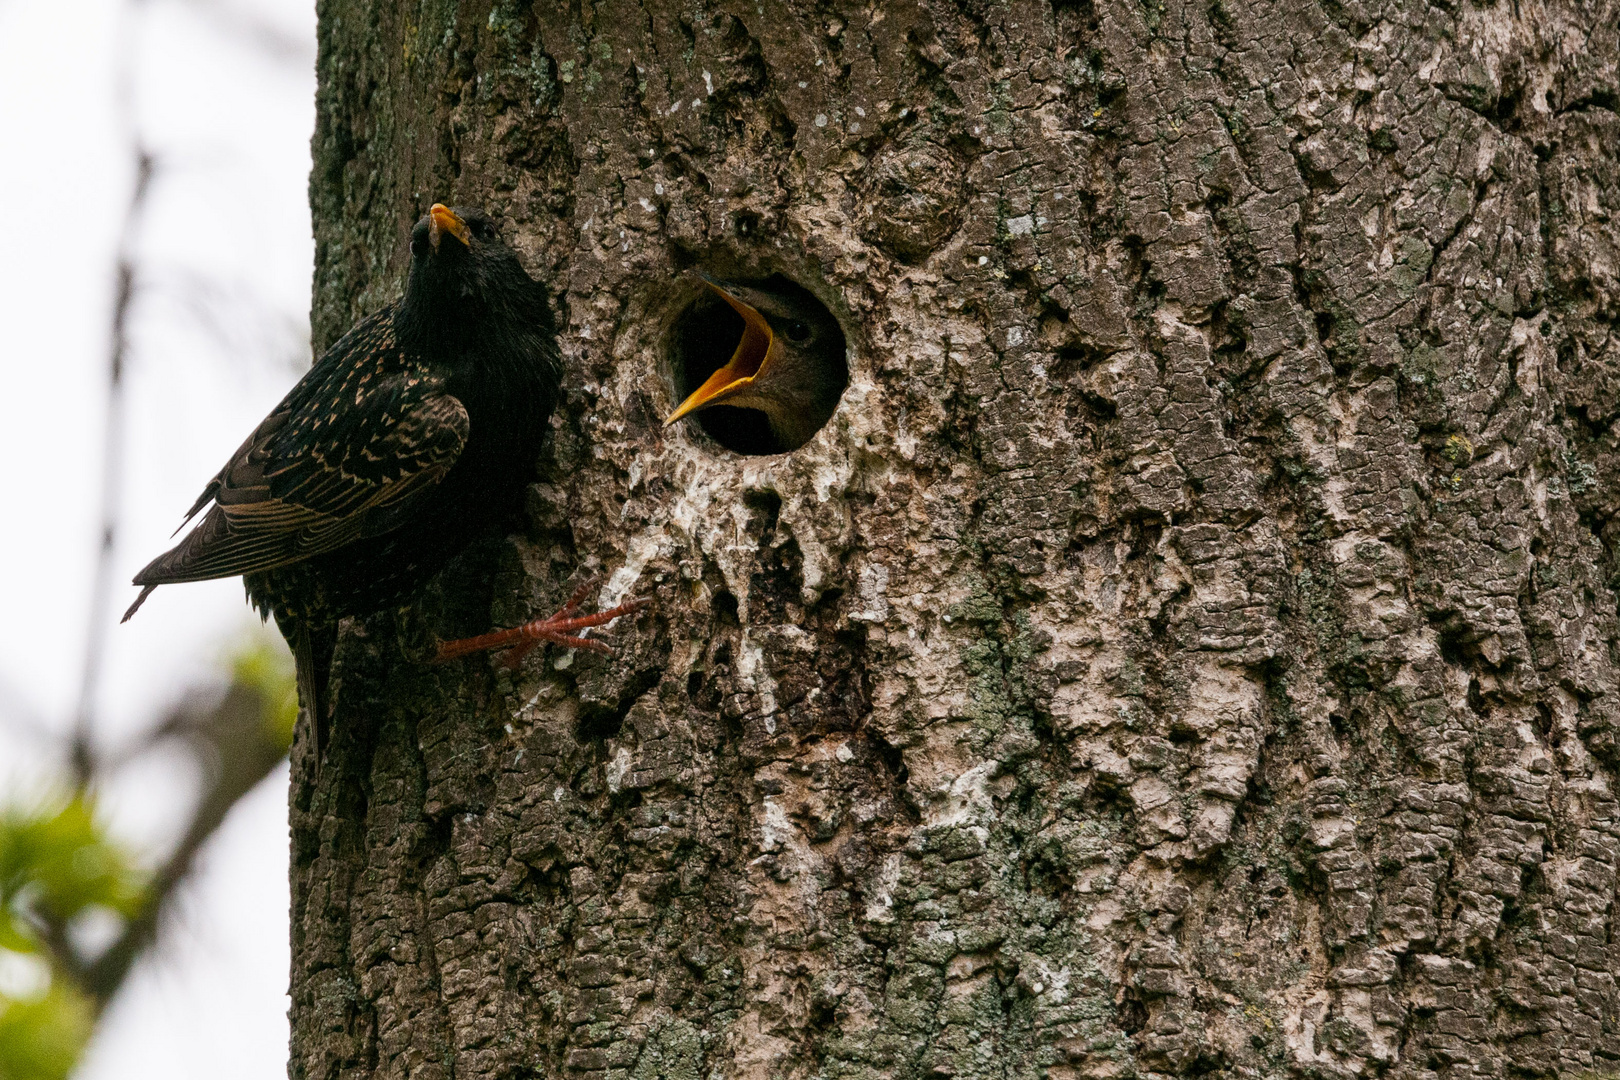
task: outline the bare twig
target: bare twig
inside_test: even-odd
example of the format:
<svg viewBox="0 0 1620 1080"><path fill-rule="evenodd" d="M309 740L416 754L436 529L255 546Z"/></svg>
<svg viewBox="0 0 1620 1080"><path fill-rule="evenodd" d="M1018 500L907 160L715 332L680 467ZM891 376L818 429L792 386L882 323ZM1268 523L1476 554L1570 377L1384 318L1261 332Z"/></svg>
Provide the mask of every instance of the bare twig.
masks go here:
<svg viewBox="0 0 1620 1080"><path fill-rule="evenodd" d="M85 652L68 758L77 787L84 789L93 778L95 712L111 622L110 601L122 499L126 397L125 374L129 352L129 319L139 284L135 245L154 177L154 158L142 139L134 115L133 43L136 37L128 25L142 0L130 0L119 13L125 23L116 62L115 82L119 119L128 136L135 163L134 185L120 231L117 254L115 303L112 314L100 495L99 540L91 586Z"/></svg>
<svg viewBox="0 0 1620 1080"><path fill-rule="evenodd" d="M125 372L129 350L128 324L138 285L134 245L136 231L147 201L154 174L154 160L148 149L136 142L136 180L122 230L116 272L117 287L112 320L111 347L104 432L98 550L92 579L86 649L71 747L71 763L77 786L87 786L93 772L93 734L96 700L105 658L107 635L112 625L110 605L122 495L126 401Z"/></svg>

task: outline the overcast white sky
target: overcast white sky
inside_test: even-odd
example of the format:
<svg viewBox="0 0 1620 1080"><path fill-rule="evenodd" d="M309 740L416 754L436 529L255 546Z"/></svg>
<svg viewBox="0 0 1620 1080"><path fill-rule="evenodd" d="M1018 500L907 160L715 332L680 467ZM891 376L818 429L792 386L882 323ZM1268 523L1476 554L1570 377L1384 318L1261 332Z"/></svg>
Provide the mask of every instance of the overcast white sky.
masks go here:
<svg viewBox="0 0 1620 1080"><path fill-rule="evenodd" d="M115 248L133 177L133 160L119 110L127 104L160 168L137 246L144 275L133 322L129 427L117 576L122 582L159 551L200 488L303 368L312 249L306 195L313 110L313 0L0 0L0 195L12 221L0 281L8 315L0 356L9 408L0 436L6 528L0 530L0 564L7 568L6 598L0 609L0 802L37 789L51 762L14 721L20 712L65 729L77 695L92 567ZM287 931L285 770L244 800L212 845L161 951L134 976L110 1014L80 1075L85 1080L268 1080L285 1076ZM159 589L132 623L114 629L100 703L101 733L111 746L149 723L185 688L209 677L222 655L256 625L234 580ZM120 777L104 800L114 825L137 849L160 851L185 811L192 782L172 761L150 761ZM133 58L133 92L122 94L114 74L121 49ZM120 586L113 618L135 593Z"/></svg>

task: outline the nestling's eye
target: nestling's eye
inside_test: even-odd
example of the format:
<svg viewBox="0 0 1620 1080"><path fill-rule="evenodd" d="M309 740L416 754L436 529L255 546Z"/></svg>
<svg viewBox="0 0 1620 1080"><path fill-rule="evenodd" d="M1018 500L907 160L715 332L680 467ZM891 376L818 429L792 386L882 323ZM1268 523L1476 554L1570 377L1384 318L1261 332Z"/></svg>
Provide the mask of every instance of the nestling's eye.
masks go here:
<svg viewBox="0 0 1620 1080"><path fill-rule="evenodd" d="M426 232L422 231L413 235L410 246L413 257L420 259L426 257L429 249L429 240Z"/></svg>
<svg viewBox="0 0 1620 1080"><path fill-rule="evenodd" d="M784 332L791 341L798 342L804 342L810 337L811 331L807 324L798 320L791 320L784 327Z"/></svg>

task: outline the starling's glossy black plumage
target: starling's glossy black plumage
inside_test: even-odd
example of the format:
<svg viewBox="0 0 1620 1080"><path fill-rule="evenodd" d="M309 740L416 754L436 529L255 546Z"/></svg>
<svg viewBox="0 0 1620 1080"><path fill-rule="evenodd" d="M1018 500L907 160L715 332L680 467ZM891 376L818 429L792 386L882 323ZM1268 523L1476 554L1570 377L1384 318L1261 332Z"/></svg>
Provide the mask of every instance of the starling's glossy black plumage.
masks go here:
<svg viewBox="0 0 1620 1080"><path fill-rule="evenodd" d="M561 367L546 290L530 277L482 211L436 205L412 230L410 274L401 300L359 323L327 352L260 425L205 488L186 520L213 504L199 524L177 545L133 578L144 589L126 619L157 585L243 574L250 601L275 619L298 659L299 682L319 740L337 619L399 606L468 543L514 510L532 470L558 394Z"/></svg>

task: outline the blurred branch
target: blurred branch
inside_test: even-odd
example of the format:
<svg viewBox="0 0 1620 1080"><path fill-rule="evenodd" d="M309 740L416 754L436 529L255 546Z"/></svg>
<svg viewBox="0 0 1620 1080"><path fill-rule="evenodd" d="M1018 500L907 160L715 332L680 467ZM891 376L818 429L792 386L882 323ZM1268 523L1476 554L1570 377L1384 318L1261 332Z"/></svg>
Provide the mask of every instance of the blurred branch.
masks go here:
<svg viewBox="0 0 1620 1080"><path fill-rule="evenodd" d="M172 268L148 275L147 295L167 300L183 312L227 355L251 355L285 370L300 372L307 369L311 360L307 318L276 309L241 282L225 282L194 271Z"/></svg>
<svg viewBox="0 0 1620 1080"><path fill-rule="evenodd" d="M134 248L137 230L148 200L155 170L153 157L137 136L134 145L136 164L135 184L121 230L116 267L116 289L112 320L100 498L99 545L92 577L87 642L69 757L77 786L87 786L93 772L93 732L96 703L111 624L110 602L122 492L126 403L126 368L129 351L129 322L138 283Z"/></svg>
<svg viewBox="0 0 1620 1080"><path fill-rule="evenodd" d="M121 33L115 82L118 89L121 124L127 131L136 166L133 192L122 223L118 248L101 479L99 542L92 579L86 646L69 753L70 764L77 787L87 786L93 774L95 713L111 623L111 602L123 482L124 440L126 405L125 373L130 350L129 323L140 280L135 246L155 177L155 159L139 129L133 110L134 33ZM190 0L190 5L277 58L314 61L311 43L287 33L248 9L218 0ZM128 21L145 0L126 0L121 16Z"/></svg>
<svg viewBox="0 0 1620 1080"><path fill-rule="evenodd" d="M129 322L138 283L135 245L154 177L154 159L141 136L134 112L134 18L142 0L126 0L117 13L124 32L117 34L114 67L116 112L134 157L135 177L131 195L120 229L115 266L115 300L112 313L99 506L99 540L92 577L83 667L68 754L77 789L86 789L93 775L95 713L110 626L110 600L122 491L126 402L125 373L129 351Z"/></svg>
<svg viewBox="0 0 1620 1080"><path fill-rule="evenodd" d="M111 603L123 485L124 438L127 408L125 378L130 349L129 328L132 310L141 281L136 251L139 226L145 214L156 171L154 155L147 146L135 118L133 102L135 34L126 25L115 60L120 120L127 133L135 162L135 183L120 231L116 269L116 289L112 320L100 496L99 540L92 579L84 659L68 754L76 787L86 788L95 773L95 715L111 625ZM192 7L276 57L314 62L312 43L283 31L251 10L219 0L188 0ZM128 23L144 0L126 0L119 16Z"/></svg>
<svg viewBox="0 0 1620 1080"><path fill-rule="evenodd" d="M297 713L296 694L290 661L267 642L237 656L233 680L222 695L194 693L169 712L138 748L143 753L165 743L179 742L203 766L204 788L179 842L152 875L141 879L95 822L92 798L80 788L57 809L40 812L0 811L0 948L29 950L47 957L54 972L67 980L84 999L91 1019L97 1018L116 995L136 961L152 945L173 898L194 869L198 855L238 801L275 769L288 750ZM123 921L112 943L91 957L74 945L74 923L90 907L114 910Z"/></svg>
<svg viewBox="0 0 1620 1080"><path fill-rule="evenodd" d="M97 715L112 623L117 547L121 520L133 312L152 286L152 275L140 263L138 240L157 174L155 158L141 133L134 109L135 21L145 0L124 0L114 62L118 117L134 162L134 180L118 238L110 332L96 549L79 692L65 744L71 794L45 807L0 806L0 959L35 965L41 973L41 992L0 990L0 1078L27 1077L66 1080L98 1019L144 953L153 946L175 897L195 869L199 855L239 801L277 767L289 748L298 707L290 660L266 643L236 656L232 680L222 694L191 692L124 754L98 746ZM96 817L93 792L124 763L161 745L179 745L202 766L203 786L178 842L150 874L129 859ZM236 5L191 0L193 6L279 59L314 60L311 47ZM57 743L48 722L9 686L0 683L0 719ZM223 311L222 290L197 287L192 301L199 319L222 344L241 311ZM263 314L248 332L274 340L277 352L305 352L300 335L285 328L275 334ZM110 917L111 942L103 947L88 940L99 918Z"/></svg>
<svg viewBox="0 0 1620 1080"><path fill-rule="evenodd" d="M150 879L143 902L117 939L79 974L80 986L93 1000L97 1016L114 997L136 960L155 940L163 916L176 891L191 873L197 856L237 802L277 767L290 745L291 727L286 721L286 702L291 687L290 672L280 688L242 678L244 664L238 664L238 675L221 699L207 707L188 701L170 713L154 731L148 746L172 739L182 740L205 766L205 787L180 842ZM295 694L291 711L296 715Z"/></svg>
<svg viewBox="0 0 1620 1080"><path fill-rule="evenodd" d="M189 6L204 15L226 32L245 41L258 49L269 58L285 63L312 66L316 57L313 40L286 31L273 22L242 6L217 0L187 0Z"/></svg>

